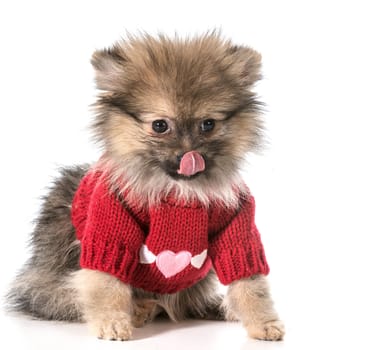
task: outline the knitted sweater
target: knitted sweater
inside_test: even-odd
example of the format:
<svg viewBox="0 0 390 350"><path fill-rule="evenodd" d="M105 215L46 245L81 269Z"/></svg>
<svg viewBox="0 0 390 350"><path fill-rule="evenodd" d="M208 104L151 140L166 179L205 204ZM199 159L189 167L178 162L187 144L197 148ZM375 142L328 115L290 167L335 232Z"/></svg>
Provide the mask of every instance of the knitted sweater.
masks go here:
<svg viewBox="0 0 390 350"><path fill-rule="evenodd" d="M196 202L186 203L179 203L171 197L154 206L144 207L134 202L126 202L111 189L102 173L98 171L90 171L82 180L73 200L72 211L72 221L75 228L77 237L81 242L80 267L106 272L135 287L157 293L173 293L191 286L206 276L213 266L221 283L228 284L235 280L257 274L268 274L269 270L259 233L254 222L254 214L255 206L253 197L249 196L242 198L239 209L231 209L218 205L212 205L207 208Z"/></svg>

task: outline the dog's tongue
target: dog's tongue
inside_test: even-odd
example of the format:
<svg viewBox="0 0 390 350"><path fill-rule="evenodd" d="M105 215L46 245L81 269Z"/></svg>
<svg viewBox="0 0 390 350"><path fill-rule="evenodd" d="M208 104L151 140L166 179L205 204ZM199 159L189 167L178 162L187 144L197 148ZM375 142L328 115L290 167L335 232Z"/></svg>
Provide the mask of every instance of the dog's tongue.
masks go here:
<svg viewBox="0 0 390 350"><path fill-rule="evenodd" d="M184 154L180 162L180 167L178 171L179 174L187 176L191 176L195 174L204 170L205 168L205 163L204 159L201 154L195 151L191 151Z"/></svg>

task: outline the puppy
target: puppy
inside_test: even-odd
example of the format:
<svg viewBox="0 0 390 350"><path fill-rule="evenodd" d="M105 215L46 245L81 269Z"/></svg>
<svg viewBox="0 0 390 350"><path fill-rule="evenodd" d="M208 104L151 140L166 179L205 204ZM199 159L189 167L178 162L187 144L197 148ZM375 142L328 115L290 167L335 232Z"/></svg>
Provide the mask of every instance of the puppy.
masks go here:
<svg viewBox="0 0 390 350"><path fill-rule="evenodd" d="M261 55L249 47L235 45L214 32L190 39L143 35L122 40L110 48L95 52L91 60L96 72L96 84L100 92L95 105L96 116L92 127L102 150L102 157L94 164L63 169L46 197L31 240L32 256L18 275L8 295L8 300L13 309L44 319L76 321L86 321L97 338L126 341L132 337L133 328L141 326L161 313L176 321L191 317L209 319L241 320L250 337L265 340L282 340L284 333L283 325L274 309L266 279L269 270L260 236L254 222L254 200L239 174L239 169L247 153L261 147L262 137L261 104L252 90L254 83L260 79ZM224 297L218 291L219 282L229 286Z"/></svg>

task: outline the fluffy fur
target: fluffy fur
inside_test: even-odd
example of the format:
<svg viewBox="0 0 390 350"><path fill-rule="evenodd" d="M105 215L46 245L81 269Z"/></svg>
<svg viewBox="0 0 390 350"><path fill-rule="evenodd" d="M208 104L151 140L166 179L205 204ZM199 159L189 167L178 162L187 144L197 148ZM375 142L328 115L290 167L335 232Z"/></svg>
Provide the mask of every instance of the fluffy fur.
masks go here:
<svg viewBox="0 0 390 350"><path fill-rule="evenodd" d="M147 35L141 39L132 37L116 44L112 48L96 52L91 61L97 72L96 80L98 88L102 91L95 106L97 117L94 124L95 138L101 143L106 153L101 161L114 170L113 184L121 180L125 188L131 188L130 194L147 203L158 201L161 197L174 190L186 199L195 197L207 204L211 200L219 200L234 206L237 202L236 192L232 191L232 184L243 188L238 171L246 153L259 147L262 123L259 114L260 103L250 88L260 76L261 55L249 48L234 45L215 34L209 34L193 39L169 39L163 36L156 38ZM194 148L206 155L207 172L189 181L178 177L174 182L170 176L177 168L177 156ZM165 118L172 124L170 134L163 137L153 135L150 128L151 120ZM216 120L216 126L212 133L202 133L199 129L199 122L209 118Z"/></svg>
<svg viewBox="0 0 390 350"><path fill-rule="evenodd" d="M148 36L129 37L117 43L111 48L98 51L93 55L92 63L96 71L96 83L100 93L95 104L96 117L93 124L94 133L103 150L103 156L93 167L110 170L112 186L128 199L136 199L145 206L154 204L171 192L185 200L197 199L207 205L214 200L227 206L237 206L239 192L247 191L238 172L247 153L259 149L262 140L260 110L261 105L252 89L255 82L260 79L261 55L251 48L235 45L213 32L198 37L187 39ZM22 311L38 318L87 322L95 335L101 338L126 340L131 338L133 327L141 326L160 314L166 314L173 320L178 321L187 317L242 320L250 336L261 339L280 340L284 335L283 327L274 311L265 278L261 276L234 282L229 288L225 299L217 293L218 282L213 272L191 288L171 295L160 295L143 291L124 284L112 276L97 271L81 270L78 264L80 249L70 218L70 210L73 196L81 179L88 169L88 165L64 169L46 197L31 240L32 256L15 280L8 296L9 303L14 310ZM189 178L176 173L181 155L194 149L204 155L207 170ZM168 126L167 133L159 134L152 130L153 120L165 120ZM211 119L215 121L215 128L205 133L200 126L202 122Z"/></svg>

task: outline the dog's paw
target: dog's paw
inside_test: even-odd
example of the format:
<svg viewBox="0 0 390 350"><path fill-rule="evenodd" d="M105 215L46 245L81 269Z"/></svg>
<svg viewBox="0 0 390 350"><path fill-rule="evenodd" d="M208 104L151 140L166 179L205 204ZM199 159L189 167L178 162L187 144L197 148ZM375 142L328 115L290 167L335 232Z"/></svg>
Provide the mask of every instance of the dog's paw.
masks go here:
<svg viewBox="0 0 390 350"><path fill-rule="evenodd" d="M108 340L119 340L123 341L128 340L132 338L132 325L130 315L126 313L122 312L113 312L102 317L97 320L93 320L88 323L92 331L98 338Z"/></svg>
<svg viewBox="0 0 390 350"><path fill-rule="evenodd" d="M282 322L278 320L274 321L270 321L260 325L253 325L247 326L248 335L252 338L261 340L276 341L282 340L285 334L284 326Z"/></svg>
<svg viewBox="0 0 390 350"><path fill-rule="evenodd" d="M133 326L137 328L143 327L146 324L152 321L156 314L157 303L153 300L140 300L133 304L133 310L132 315L131 317Z"/></svg>

